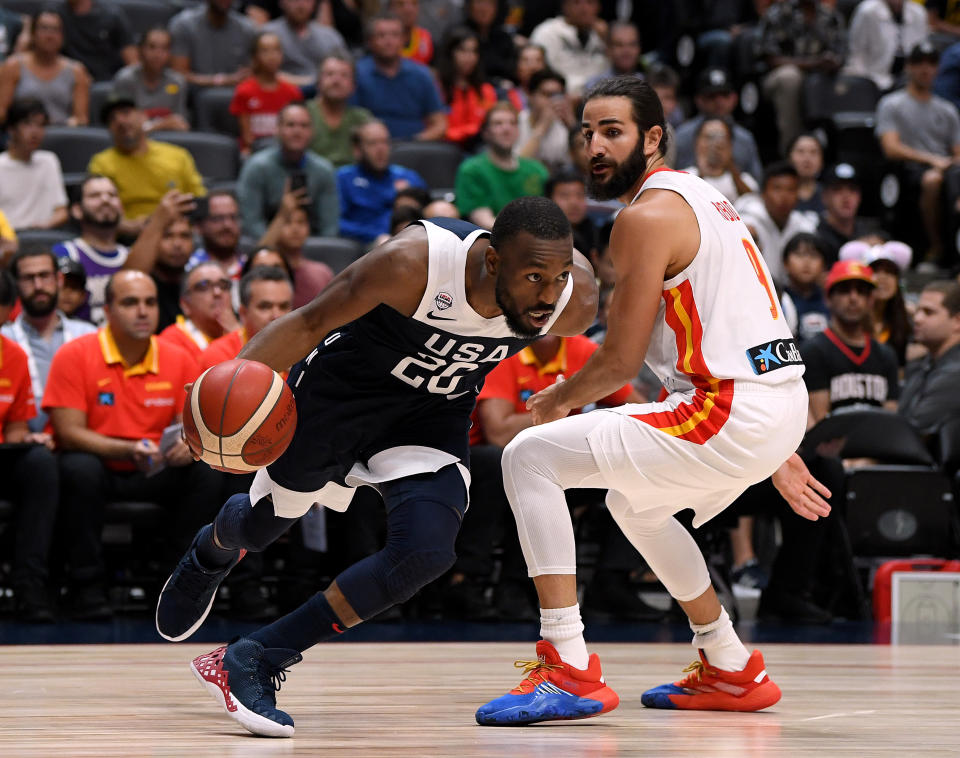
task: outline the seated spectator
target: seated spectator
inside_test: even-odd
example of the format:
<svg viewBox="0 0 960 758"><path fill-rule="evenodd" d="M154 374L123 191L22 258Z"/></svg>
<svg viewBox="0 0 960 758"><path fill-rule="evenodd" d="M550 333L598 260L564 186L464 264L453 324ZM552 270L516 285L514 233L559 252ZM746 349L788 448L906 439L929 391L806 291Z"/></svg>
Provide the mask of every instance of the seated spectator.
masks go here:
<svg viewBox="0 0 960 758"><path fill-rule="evenodd" d="M697 130L704 119L709 117L722 118L730 124L733 131L733 153L735 164L755 178L763 175L763 169L756 144L751 132L733 121L732 115L738 103L738 97L732 83L729 73L721 69L707 69L700 75L694 100L698 110L698 115L682 123L676 130L676 166L687 166L695 164L695 139Z"/></svg>
<svg viewBox="0 0 960 758"><path fill-rule="evenodd" d="M668 66L661 64L652 67L646 74L646 81L656 92L663 107L665 119L669 127L675 129L685 120L684 112L679 100L678 93L680 82L678 74ZM676 138L672 137L669 143L670 147L675 151ZM668 161L668 165L674 165L673 162Z"/></svg>
<svg viewBox="0 0 960 758"><path fill-rule="evenodd" d="M239 281L241 269L245 262L245 257L239 249L241 226L240 208L237 197L228 190L215 190L208 196L206 205L202 205L195 217L198 231L201 239L201 246L194 251L185 267L188 271L200 264L210 262L219 265L230 279Z"/></svg>
<svg viewBox="0 0 960 758"><path fill-rule="evenodd" d="M86 288L87 276L82 264L67 257L58 258L58 268L63 277L63 282L58 295L58 308L66 317L81 319L82 313L89 310L88 305L89 294Z"/></svg>
<svg viewBox="0 0 960 758"><path fill-rule="evenodd" d="M542 194L544 184L548 177L548 170L536 160L515 156L515 149L519 138L517 113L510 103L498 103L487 113L482 131L485 148L483 152L462 162L458 169L455 182L456 205L461 216L484 228L491 228L499 211L512 200L522 196Z"/></svg>
<svg viewBox="0 0 960 758"><path fill-rule="evenodd" d="M385 123L393 139L442 140L446 132L447 120L433 76L425 66L402 57L403 35L402 23L396 17L381 15L372 19L368 25L367 42L370 54L356 63L357 88L353 98L353 104L363 107Z"/></svg>
<svg viewBox="0 0 960 758"><path fill-rule="evenodd" d="M245 275L241 281L240 290L241 305L239 311L240 328L230 332L215 340L199 355L198 362L201 370L205 370L223 361L234 359L245 344L250 339L271 322L290 312L292 308L293 289L289 278L284 269L278 267L258 266Z"/></svg>
<svg viewBox="0 0 960 758"><path fill-rule="evenodd" d="M5 120L10 106L14 99L35 98L43 103L52 125L87 125L89 118L89 102L90 76L82 64L61 54L64 39L62 17L54 10L41 10L32 17L28 50L11 55L0 67L0 122Z"/></svg>
<svg viewBox="0 0 960 758"><path fill-rule="evenodd" d="M512 36L503 26L507 10L506 4L500 0L467 0L464 4L464 24L475 32L480 43L479 48L480 67L492 81L513 79L517 60L517 50Z"/></svg>
<svg viewBox="0 0 960 758"><path fill-rule="evenodd" d="M441 90L449 110L445 138L469 151L477 143L483 119L489 109L497 100L496 90L486 79L485 72L479 67L479 40L469 27L459 26L450 30L444 38L436 63L436 67Z"/></svg>
<svg viewBox="0 0 960 758"><path fill-rule="evenodd" d="M857 5L851 18L847 48L847 59L842 73L871 78L881 90L891 89L901 69L905 56L915 47L926 39L928 33L927 14L920 4L906 0L864 0Z"/></svg>
<svg viewBox="0 0 960 758"><path fill-rule="evenodd" d="M78 316L82 318L88 318L97 324L102 323L106 284L110 276L125 266L129 253L128 247L118 243L118 232L122 217L122 208L116 184L109 177L93 174L84 180L79 191L79 201L72 204L70 210L71 219L80 226L80 235L71 240L54 245L53 251L58 257L70 259L82 265L86 275L86 286L89 296L87 306Z"/></svg>
<svg viewBox="0 0 960 758"><path fill-rule="evenodd" d="M941 225L944 194L950 207L956 202L960 189L957 185L960 180L955 164L960 157L960 117L952 104L931 93L939 56L935 48L925 42L912 48L906 65L907 85L902 89L884 96L877 106L876 130L885 157L902 165L906 187L902 194L909 196L919 195L919 206L929 247L924 260L935 263L940 262L945 256Z"/></svg>
<svg viewBox="0 0 960 758"><path fill-rule="evenodd" d="M555 71L545 69L534 73L530 80L529 108L520 112L519 121L518 155L538 160L550 170L556 172L569 167L568 134L577 122L569 101L564 94L566 85L563 77Z"/></svg>
<svg viewBox="0 0 960 758"><path fill-rule="evenodd" d="M281 256L285 268L289 270L294 285L293 300L293 307L298 308L309 302L323 290L335 276L332 269L324 263L306 258L303 253L303 247L309 235L309 225L306 211L301 205L297 204L295 196L288 194L283 205L261 241L262 244L272 248Z"/></svg>
<svg viewBox="0 0 960 758"><path fill-rule="evenodd" d="M587 91L601 80L618 76L627 76L631 75L643 78L644 74L640 69L641 46L639 32L633 23L625 21L617 21L609 25L608 36L608 44L609 66L605 72L590 78L583 91Z"/></svg>
<svg viewBox="0 0 960 758"><path fill-rule="evenodd" d="M544 48L548 66L563 75L566 80L568 94L579 97L583 92L586 82L608 70L610 64L603 39L597 30L600 5L599 0L564 0L561 4L561 15L542 22L532 32L529 41Z"/></svg>
<svg viewBox="0 0 960 758"><path fill-rule="evenodd" d="M544 188L544 195L556 203L564 213L571 225L573 232L574 248L590 259L597 255L599 244L599 233L597 227L589 217L587 211L586 180L580 175L573 172L564 172L550 177Z"/></svg>
<svg viewBox="0 0 960 758"><path fill-rule="evenodd" d="M738 0L701 0L694 5L687 4L690 13L699 21L696 42L698 58L702 57L706 66L730 69L735 62L732 53L734 42L749 27L757 22L757 9L769 6L769 2L757 3Z"/></svg>
<svg viewBox="0 0 960 758"><path fill-rule="evenodd" d="M64 225L68 218L66 194L59 159L53 152L39 149L43 141L48 117L43 104L37 99L15 100L7 112L6 129L8 137L7 150L0 154L0 207L14 229L33 228L48 229Z"/></svg>
<svg viewBox="0 0 960 758"><path fill-rule="evenodd" d="M519 48L517 55L515 73L511 78L516 82L516 86L508 91L508 101L514 105L515 109L519 112L529 107L529 99L530 93L529 84L534 73L547 68L546 61L546 56L543 46L529 43Z"/></svg>
<svg viewBox="0 0 960 758"><path fill-rule="evenodd" d="M698 129L695 140L697 163L683 170L702 178L733 203L742 195L751 192L757 192L759 188L756 179L739 168L733 158L733 132L728 122L718 118L703 119Z"/></svg>
<svg viewBox="0 0 960 758"><path fill-rule="evenodd" d="M829 327L805 342L801 350L806 368L804 378L809 394L809 412L811 423L815 424L838 409L881 408L895 410L899 387L897 357L891 348L876 341L864 327L871 312L875 286L873 274L870 268L854 261L838 261L829 271L825 284L827 302L830 312Z"/></svg>
<svg viewBox="0 0 960 758"><path fill-rule="evenodd" d="M187 548L196 529L214 514L223 475L193 458L188 448L179 437L163 449L159 447L164 430L180 420L185 397L183 386L197 378L196 360L179 348L153 336L157 320L156 291L151 278L142 272L126 271L113 276L106 289L106 327L68 343L57 352L50 369L43 405L51 417L61 453L60 474L64 528L70 536L65 548L69 581L69 600L77 617L101 618L112 614L105 593L101 538L104 506L111 498L155 501L171 513L167 523L170 554Z"/></svg>
<svg viewBox="0 0 960 758"><path fill-rule="evenodd" d="M313 18L314 7L318 4L315 0L279 0L282 17L265 23L262 30L277 35L282 45L283 53L282 71L286 79L301 87L314 85L317 80L317 72L330 54L345 54L347 46L341 34L331 26L320 23Z"/></svg>
<svg viewBox="0 0 960 758"><path fill-rule="evenodd" d="M814 72L832 74L838 70L843 60L845 33L842 17L832 4L813 0L788 0L772 4L762 17L759 30L762 53L770 70L763 79L763 93L773 101L776 112L780 148L784 155L803 127L802 116L802 88L805 75Z"/></svg>
<svg viewBox="0 0 960 758"><path fill-rule="evenodd" d="M133 99L137 108L143 110L147 119L145 126L147 132L158 130L175 130L186 131L191 128L187 120L187 82L184 76L170 67L171 53L171 34L165 27L154 27L144 33L139 44L139 61L122 68L114 77L114 92Z"/></svg>
<svg viewBox="0 0 960 758"><path fill-rule="evenodd" d="M425 28L418 25L420 11L419 0L387 0L387 10L401 21L403 28L403 36L404 44L402 50L402 57L424 65L432 65L434 57L434 43L431 33Z"/></svg>
<svg viewBox="0 0 960 758"><path fill-rule="evenodd" d="M175 345L195 359L216 339L237 327L237 322L232 308L231 297L232 282L215 263L203 263L188 272L181 285L180 306L183 315L176 318L175 323L164 329L159 335L161 340Z"/></svg>
<svg viewBox="0 0 960 758"><path fill-rule="evenodd" d="M475 516L466 516L457 544L458 560L453 569L451 594L471 593L490 576L492 565L492 551L499 527L512 518L502 487L502 477L498 476L502 448L519 433L532 425L531 416L524 405L530 396L555 382L560 374L569 376L581 368L598 346L583 336L565 337L548 335L537 340L515 356L503 361L490 373L478 398L477 413L482 433L471 448L471 501L476 503ZM591 611L613 613L623 619L648 620L662 615L645 605L629 588L629 574L639 563L636 553L626 543L622 551L604 550L586 596ZM530 585L514 531L504 529L501 578L495 592L495 603L500 613L509 610L523 618L529 618L532 608L522 601ZM643 398L628 384L600 402L609 406L630 402L643 402ZM594 505L602 500L602 494L595 492L574 502Z"/></svg>
<svg viewBox="0 0 960 758"><path fill-rule="evenodd" d="M348 102L355 91L355 73L353 59L346 53L333 53L326 58L320 66L317 87L317 96L305 103L311 118L313 137L310 149L330 161L336 169L353 162L352 134L355 128L374 118L367 109L352 105Z"/></svg>
<svg viewBox="0 0 960 758"><path fill-rule="evenodd" d="M58 259L52 252L23 250L17 253L11 261L10 271L16 282L16 288L22 309L16 320L0 328L3 334L18 344L27 357L36 408L36 413L28 424L31 432L39 433L46 430L48 419L40 404L54 355L65 343L96 330L89 322L70 318L58 310L58 298L63 278L58 265Z"/></svg>
<svg viewBox="0 0 960 758"><path fill-rule="evenodd" d="M828 267L837 261L840 248L852 239L863 236L869 232L872 227L868 222L858 215L861 199L861 187L856 169L851 164L841 163L827 169L822 178L822 194L825 210L821 215L815 232L825 243Z"/></svg>
<svg viewBox="0 0 960 758"><path fill-rule="evenodd" d="M67 0L61 11L64 31L64 54L82 63L95 81L106 81L111 79L118 70L137 61L138 53L127 18L121 8L101 0Z"/></svg>
<svg viewBox="0 0 960 758"><path fill-rule="evenodd" d="M0 8L0 61L4 60L17 48L19 38L25 26L24 22L25 18L21 14L5 8Z"/></svg>
<svg viewBox="0 0 960 758"><path fill-rule="evenodd" d="M205 4L199 4L185 8L171 20L169 26L172 38L172 67L184 76L190 84L199 87L215 86L222 87L233 87L249 75L248 63L250 49L256 33L253 24L246 18L232 10L232 0L207 0Z"/></svg>
<svg viewBox="0 0 960 758"><path fill-rule="evenodd" d="M275 267L283 269L287 275L288 279L293 280L293 271L290 267L286 259L278 252L264 247L249 256L243 267L242 272L241 279L253 269L259 267Z"/></svg>
<svg viewBox="0 0 960 758"><path fill-rule="evenodd" d="M291 104L281 109L278 125L277 144L257 152L245 162L237 183L237 191L244 233L255 238L262 237L270 220L276 215L285 192L290 189L300 192L310 219L311 234L317 236L336 236L338 231L339 206L334 168L330 162L308 150L312 137L310 114L302 104Z"/></svg>
<svg viewBox="0 0 960 758"><path fill-rule="evenodd" d="M278 114L287 104L302 100L302 95L298 87L278 75L283 59L283 52L279 36L269 32L263 32L256 37L252 50L251 65L252 75L237 84L229 111L237 117L241 134L240 141L242 154L248 155L256 140L274 137L277 132Z"/></svg>
<svg viewBox="0 0 960 758"><path fill-rule="evenodd" d="M187 150L179 146L148 139L145 129L146 114L137 107L133 99L123 95L117 95L107 100L101 111L102 120L110 132L115 145L91 157L88 167L88 172L110 178L117 187L123 211L120 229L122 234L133 236L139 233L163 196L172 188L198 197L207 194L192 157Z"/></svg>
<svg viewBox="0 0 960 758"><path fill-rule="evenodd" d="M810 133L802 133L796 137L787 152L788 159L797 171L798 175L798 197L797 210L809 214L812 218L819 219L820 214L825 210L822 195L822 185L819 178L824 165L824 158L823 147L818 138Z"/></svg>
<svg viewBox="0 0 960 758"><path fill-rule="evenodd" d="M390 138L386 127L382 122L374 120L357 127L354 133L354 153L357 164L342 167L337 173L337 183L340 207L339 234L363 243L371 243L380 235L389 233L389 223L395 197L398 191L411 186L427 189L426 183L415 171L399 165L390 163Z"/></svg>
<svg viewBox="0 0 960 758"><path fill-rule="evenodd" d="M956 42L943 51L938 67L933 86L933 92L938 96L953 103L960 110L960 42Z"/></svg>
<svg viewBox="0 0 960 758"><path fill-rule="evenodd" d="M784 160L769 165L764 173L760 196L752 193L740 197L735 206L744 221L751 230L774 280L778 283L783 282L783 251L785 242L798 232L814 232L814 225L807 217L796 210L798 178L794 167Z"/></svg>
<svg viewBox="0 0 960 758"><path fill-rule="evenodd" d="M784 315L799 346L821 332L828 326L830 314L820 282L826 270L826 256L823 241L815 235L804 231L796 234L787 241L783 251L785 280L780 299Z"/></svg>
<svg viewBox="0 0 960 758"><path fill-rule="evenodd" d="M909 355L912 328L901 288L900 274L910 266L912 251L906 244L896 241L887 241L874 244L858 239L845 244L840 250L840 260L855 260L871 267L876 285L872 318L874 338L893 348L902 367L913 356Z"/></svg>
<svg viewBox="0 0 960 758"><path fill-rule="evenodd" d="M49 558L59 496L57 463L50 449L52 445L49 434L31 432L27 424L36 414L27 356L14 340L0 334L0 456L0 479L4 484L4 494L13 501L16 511L16 523L14 535L12 580L18 620L29 622L53 622L54 617L49 576ZM4 443L28 443L30 447L3 449Z"/></svg>
<svg viewBox="0 0 960 758"><path fill-rule="evenodd" d="M423 209L421 218L446 218L459 219L460 215L456 206L451 202L444 200L434 200L426 205Z"/></svg>
<svg viewBox="0 0 960 758"><path fill-rule="evenodd" d="M927 355L908 364L898 410L923 436L930 437L936 434L944 423L960 415L960 395L956 392L960 378L960 285L951 281L935 281L927 284L921 292L914 316L914 340L928 350Z"/></svg>

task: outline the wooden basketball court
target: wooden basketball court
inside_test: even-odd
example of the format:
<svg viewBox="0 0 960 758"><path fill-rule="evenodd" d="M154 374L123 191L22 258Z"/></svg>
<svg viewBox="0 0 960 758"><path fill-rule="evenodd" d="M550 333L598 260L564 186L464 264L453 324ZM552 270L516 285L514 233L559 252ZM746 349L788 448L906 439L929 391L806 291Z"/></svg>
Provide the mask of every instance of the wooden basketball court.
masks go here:
<svg viewBox="0 0 960 758"><path fill-rule="evenodd" d="M742 714L653 711L640 706L640 693L650 686L678 678L680 669L694 657L688 644L604 644L593 646L603 660L606 679L621 695L620 708L597 719L518 728L477 727L473 719L474 708L520 681L512 660L533 656L533 643L340 643L316 646L291 672L278 701L296 719L296 737L284 740L255 738L226 716L190 673L187 662L213 645L8 646L0 648L0 755L7 758L176 756L230 758L325 755L389 758L396 756L506 756L555 758L631 756L802 756L958 756L960 646L767 645L763 648L768 667L786 696L768 713Z"/></svg>

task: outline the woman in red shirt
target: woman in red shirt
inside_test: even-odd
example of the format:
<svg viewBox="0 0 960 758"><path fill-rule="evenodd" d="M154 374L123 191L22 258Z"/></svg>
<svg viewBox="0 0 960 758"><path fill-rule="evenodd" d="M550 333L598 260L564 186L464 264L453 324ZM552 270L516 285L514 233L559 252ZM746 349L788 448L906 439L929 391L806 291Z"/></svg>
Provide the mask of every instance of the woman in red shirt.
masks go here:
<svg viewBox="0 0 960 758"><path fill-rule="evenodd" d="M241 150L245 155L249 152L255 140L265 137L272 137L276 135L278 114L288 103L303 100L301 90L278 75L283 59L282 45L278 35L267 32L258 35L253 44L251 65L253 74L237 84L229 111L237 117L241 133Z"/></svg>
<svg viewBox="0 0 960 758"><path fill-rule="evenodd" d="M441 90L449 109L446 139L470 150L478 140L483 120L487 112L497 101L496 89L485 79L479 60L479 41L475 31L459 25L448 32L436 61Z"/></svg>

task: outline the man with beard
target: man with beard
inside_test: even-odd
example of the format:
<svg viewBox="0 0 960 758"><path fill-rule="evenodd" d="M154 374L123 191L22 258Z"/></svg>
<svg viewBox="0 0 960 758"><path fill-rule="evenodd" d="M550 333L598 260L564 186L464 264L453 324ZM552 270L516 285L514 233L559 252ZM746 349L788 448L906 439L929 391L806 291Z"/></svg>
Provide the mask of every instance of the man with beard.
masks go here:
<svg viewBox="0 0 960 758"><path fill-rule="evenodd" d="M51 451L53 447L50 435L45 432L47 416L40 407L53 356L63 344L95 330L89 323L68 318L56 310L59 287L62 281L55 256L49 251L39 252L21 251L13 257L10 268L22 307L21 313L12 324L4 324L2 335L20 347L23 357L25 392L30 395L31 405L21 416L0 412L1 441L36 443L25 450L5 451L0 457L0 480L12 483L9 489L19 507L15 537L13 581L19 617L25 621L53 621L53 608L47 580L50 547L59 496L57 465ZM7 370L15 364L12 350L5 350L0 358L0 396L13 390ZM18 422L19 430L12 429L12 422Z"/></svg>
<svg viewBox="0 0 960 758"><path fill-rule="evenodd" d="M371 121L356 128L353 133L352 140L356 164L340 168L337 173L337 183L340 205L340 234L366 244L373 242L379 235L389 234L391 213L396 192L406 187L413 186L428 189L425 181L412 169L390 163L390 133L381 121Z"/></svg>
<svg viewBox="0 0 960 758"><path fill-rule="evenodd" d="M536 160L515 155L514 151L519 139L518 115L513 106L505 102L498 102L486 114L481 132L486 147L485 151L462 162L457 171L455 182L456 205L461 215L479 226L490 229L501 209L514 199L528 195L541 195L548 176L548 170Z"/></svg>
<svg viewBox="0 0 960 758"><path fill-rule="evenodd" d="M110 276L125 265L130 251L117 241L118 230L122 217L122 208L116 184L108 177L93 174L85 179L80 188L80 199L71 206L70 215L80 226L80 236L54 246L53 251L58 257L67 257L81 264L87 275L86 285L89 295L87 306L77 314L99 324L103 322L104 289Z"/></svg>
<svg viewBox="0 0 960 758"><path fill-rule="evenodd" d="M316 503L341 511L349 505L355 486L375 485L382 495L388 515L385 548L344 570L327 589L274 623L194 661L193 670L218 701L238 704L227 713L256 735L293 736L293 720L277 707L271 677L300 660L302 652L411 597L416 591L447 571L455 561L454 544L467 503L469 417L485 374L545 332L566 336L582 333L596 314L596 285L588 261L573 250L570 224L556 205L543 197L517 199L502 210L492 233L459 219L419 220L348 267L315 300L266 326L244 346L238 357L261 361L279 372L292 365L288 382L297 403L297 425L290 445L276 462L257 472L249 494L230 497L212 524L202 528L161 592L156 617L158 632L171 641L186 639L202 625L219 585L246 550L262 551Z"/></svg>
<svg viewBox="0 0 960 758"><path fill-rule="evenodd" d="M205 263L191 269L181 282L180 295L180 305L183 315L177 316L174 323L163 330L159 335L162 340L169 341L186 351L195 359L216 339L239 326L232 309L231 298L232 283L219 266L213 263Z"/></svg>
<svg viewBox="0 0 960 758"><path fill-rule="evenodd" d="M239 251L240 231L240 212L237 198L230 190L215 190L210 194L205 208L201 212L197 221L197 227L200 234L202 244L189 258L185 269L190 270L203 263L214 263L220 266L229 278L238 281L246 257Z"/></svg>
<svg viewBox="0 0 960 758"><path fill-rule="evenodd" d="M806 427L807 403L802 361L778 307L770 276L742 221L724 196L697 177L665 168L665 121L656 91L635 77L619 77L602 82L587 94L581 123L592 170L588 189L600 199L618 197L628 205L613 222L609 254L616 273L616 292L609 306L606 339L579 372L527 399L534 426L519 433L505 448L502 459L505 489L516 518L520 542L540 599L541 633L536 659L524 663L525 678L515 689L479 708L475 717L481 725L509 725L595 716L616 708L620 699L603 679L599 657L587 653L577 596L575 542L563 490L573 488L608 488L607 506L614 519L688 617L700 657L683 680L647 691L640 701L653 708L755 711L777 703L781 692L767 675L761 653L746 650L717 597L698 545L673 514L691 507L697 527L725 509L748 485L770 476L792 507L814 519L828 512L823 489L794 453ZM626 405L565 418L570 411L606 397L637 375L645 359L666 389L662 402Z"/></svg>

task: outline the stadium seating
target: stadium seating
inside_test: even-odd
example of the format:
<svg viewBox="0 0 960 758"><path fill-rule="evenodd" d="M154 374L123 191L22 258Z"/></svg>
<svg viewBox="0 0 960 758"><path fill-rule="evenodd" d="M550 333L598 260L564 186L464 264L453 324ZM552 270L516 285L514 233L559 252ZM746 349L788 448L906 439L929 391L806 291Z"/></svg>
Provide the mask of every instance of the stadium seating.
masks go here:
<svg viewBox="0 0 960 758"><path fill-rule="evenodd" d="M91 126L104 126L100 116L101 111L103 106L114 89L114 84L112 80L92 83L90 90L89 101L89 118Z"/></svg>
<svg viewBox="0 0 960 758"><path fill-rule="evenodd" d="M68 193L82 182L89 162L93 155L112 146L112 139L108 131L101 127L82 127L48 126L41 148L54 152L59 158Z"/></svg>
<svg viewBox="0 0 960 758"><path fill-rule="evenodd" d="M195 126L197 130L204 132L213 132L238 137L240 132L236 118L229 111L229 106L233 96L233 88L227 87L211 87L198 90L194 97Z"/></svg>
<svg viewBox="0 0 960 758"><path fill-rule="evenodd" d="M48 249L59 243L72 239L77 235L74 231L61 229L26 229L17 231L19 246L21 250Z"/></svg>
<svg viewBox="0 0 960 758"><path fill-rule="evenodd" d="M337 237L309 237L304 245L303 253L307 258L327 264L335 273L339 273L363 253L362 247L356 241Z"/></svg>
<svg viewBox="0 0 960 758"><path fill-rule="evenodd" d="M135 40L139 41L144 32L154 27L167 27L171 18L182 9L174 4L165 0L112 0L112 4L120 8L125 14Z"/></svg>
<svg viewBox="0 0 960 758"><path fill-rule="evenodd" d="M240 159L238 147L235 140L225 135L197 132L158 131L151 134L152 139L177 145L189 151L194 159L197 169L206 182L217 180L234 180L239 173Z"/></svg>
<svg viewBox="0 0 960 758"><path fill-rule="evenodd" d="M453 191L457 170L464 157L462 150L457 145L437 142L405 142L394 142L391 155L391 162L415 170L428 185L434 197L441 197Z"/></svg>

